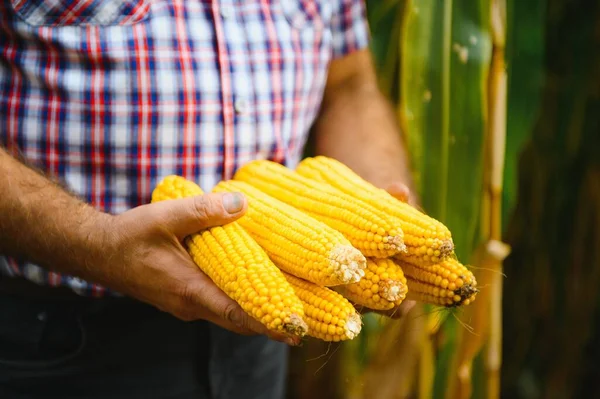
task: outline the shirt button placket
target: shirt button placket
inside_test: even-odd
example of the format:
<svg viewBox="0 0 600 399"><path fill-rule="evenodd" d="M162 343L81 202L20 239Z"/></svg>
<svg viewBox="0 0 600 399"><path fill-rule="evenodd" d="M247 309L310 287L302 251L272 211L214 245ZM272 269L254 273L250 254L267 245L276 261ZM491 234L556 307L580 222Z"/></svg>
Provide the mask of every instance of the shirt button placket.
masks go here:
<svg viewBox="0 0 600 399"><path fill-rule="evenodd" d="M228 48L228 40L232 39L227 37L228 25L232 23L235 16L235 11L232 0L212 0L212 7L215 29L222 93L223 133L223 178L227 179L231 177L234 163L235 152L234 151L235 146L234 139L235 136L234 127L235 112L233 102L233 80L230 72L230 56Z"/></svg>

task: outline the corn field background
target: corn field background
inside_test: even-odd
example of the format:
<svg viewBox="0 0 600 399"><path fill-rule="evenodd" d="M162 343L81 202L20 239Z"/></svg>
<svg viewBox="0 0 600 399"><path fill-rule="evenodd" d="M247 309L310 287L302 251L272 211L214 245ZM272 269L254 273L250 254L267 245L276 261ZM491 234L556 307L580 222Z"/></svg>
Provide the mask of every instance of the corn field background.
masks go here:
<svg viewBox="0 0 600 399"><path fill-rule="evenodd" d="M411 158L411 165L423 210L446 223L452 231L458 257L472 266L482 290L474 304L455 312L419 305L402 320L391 321L369 314L359 338L339 345L310 341L292 351L287 397L296 399L313 398L381 399L394 398L600 398L600 148L600 2L591 0L366 0L373 39L372 49L379 73L381 87L393 103Z"/></svg>

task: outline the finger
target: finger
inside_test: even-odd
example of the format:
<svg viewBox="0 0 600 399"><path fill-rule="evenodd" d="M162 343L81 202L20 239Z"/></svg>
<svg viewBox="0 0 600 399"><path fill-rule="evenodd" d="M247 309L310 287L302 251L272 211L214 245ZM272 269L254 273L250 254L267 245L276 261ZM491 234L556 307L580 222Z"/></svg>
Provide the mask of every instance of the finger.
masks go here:
<svg viewBox="0 0 600 399"><path fill-rule="evenodd" d="M199 291L199 301L204 304L207 310L212 313L215 320L219 320L218 325L233 325L240 330L251 331L257 334L265 335L272 339L292 345L297 345L301 342L299 337L292 337L282 333L275 332L270 330L264 325L252 317L241 308L240 305L229 297L215 285L211 283L205 285L203 289Z"/></svg>
<svg viewBox="0 0 600 399"><path fill-rule="evenodd" d="M170 278L174 279L179 285L174 300L166 304L158 304L161 310L169 312L185 321L190 321L202 319L209 321L231 331L244 335L256 335L257 333L251 329L240 327L229 321L223 319L217 316L206 306L204 298L199 293L204 291L211 290L215 291L214 295L225 295L214 283L206 273L199 269L197 265L192 262L188 255L182 251L174 254L167 264L181 265L183 267L174 268L171 272Z"/></svg>
<svg viewBox="0 0 600 399"><path fill-rule="evenodd" d="M397 182L396 182L394 183L393 183L389 186L388 187L386 191L396 198L403 202L408 202L408 201L410 197L410 189L405 184Z"/></svg>
<svg viewBox="0 0 600 399"><path fill-rule="evenodd" d="M178 238L182 239L187 236L210 227L219 226L235 221L245 213L247 208L247 202L245 196L240 193L208 193L208 194L175 200L159 202L154 205L164 214L161 220L164 220L167 228L175 234Z"/></svg>

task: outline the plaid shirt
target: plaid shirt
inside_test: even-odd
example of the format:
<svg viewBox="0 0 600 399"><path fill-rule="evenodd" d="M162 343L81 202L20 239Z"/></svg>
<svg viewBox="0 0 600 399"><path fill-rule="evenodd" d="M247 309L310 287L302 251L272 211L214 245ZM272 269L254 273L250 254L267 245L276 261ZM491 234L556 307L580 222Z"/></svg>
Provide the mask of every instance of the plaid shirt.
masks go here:
<svg viewBox="0 0 600 399"><path fill-rule="evenodd" d="M254 158L268 158L292 167L300 158L308 131L318 113L330 60L368 45L369 35L363 0L0 0L0 144L21 154L34 165L59 178L99 210L116 214L149 201L152 188L164 175L179 174L198 182L207 192L221 179L230 178L237 167ZM104 296L107 289L69 276L46 271L35 265L0 256L0 273L54 286L66 285L83 295Z"/></svg>

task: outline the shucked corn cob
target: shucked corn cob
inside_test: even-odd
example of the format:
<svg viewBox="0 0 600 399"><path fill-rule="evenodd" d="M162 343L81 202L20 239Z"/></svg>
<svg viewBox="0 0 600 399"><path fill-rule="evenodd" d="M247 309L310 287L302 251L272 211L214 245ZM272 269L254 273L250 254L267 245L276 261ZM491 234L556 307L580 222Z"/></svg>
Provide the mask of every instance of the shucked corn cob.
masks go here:
<svg viewBox="0 0 600 399"><path fill-rule="evenodd" d="M297 209L266 194L245 182L229 180L218 183L212 191L219 192L242 192L248 199L249 204L247 213L237 221L258 243L279 268L293 275L320 285L329 286L358 282L364 274L366 259L341 233Z"/></svg>
<svg viewBox="0 0 600 399"><path fill-rule="evenodd" d="M399 306L405 298L407 293L407 281L402 270L398 264L391 259L385 259L367 258L367 269L364 277L359 282L334 288L345 297L357 305L361 305L374 310L388 310Z"/></svg>
<svg viewBox="0 0 600 399"><path fill-rule="evenodd" d="M240 305L243 310L272 330L302 336L307 332L307 326L304 320L303 305L282 273L272 262L263 250L236 221L223 226L213 227L185 238L185 243L189 254L202 271L223 291ZM194 183L180 176L168 176L157 185L152 194L152 202L181 198L203 194L201 188Z"/></svg>
<svg viewBox="0 0 600 399"><path fill-rule="evenodd" d="M312 158L306 158L300 162L296 169L299 174L331 185L340 190L368 202L376 202L379 208L396 217L400 220L400 226L404 234L404 243L407 249L406 253L399 253L397 257L410 263L418 265L435 264L451 254L454 248L450 231L444 224L425 214L410 205L395 198L386 191L375 186L365 180L344 164L334 159L323 156L317 156Z"/></svg>
<svg viewBox="0 0 600 399"><path fill-rule="evenodd" d="M297 295L303 303L306 323L308 324L308 331L307 335L315 337L325 341L340 341L352 339L360 333L362 326L361 319L353 305L340 294L330 289L298 278L284 272L285 276Z"/></svg>
<svg viewBox="0 0 600 399"><path fill-rule="evenodd" d="M355 199L355 195L342 192L324 183L307 178L280 164L266 160L254 160L239 168L234 176L234 180L247 182L265 193L302 211L339 231L357 248L366 256L381 257L389 257L405 250L400 222L396 217L387 214L370 203Z"/></svg>
<svg viewBox="0 0 600 399"><path fill-rule="evenodd" d="M401 261L397 261L403 270L407 279L408 289L408 293L407 298L422 302L441 306L452 307L463 305L467 305L474 301L478 292L477 283L473 273L469 270L454 257L449 257L437 264L425 267L420 267Z"/></svg>

